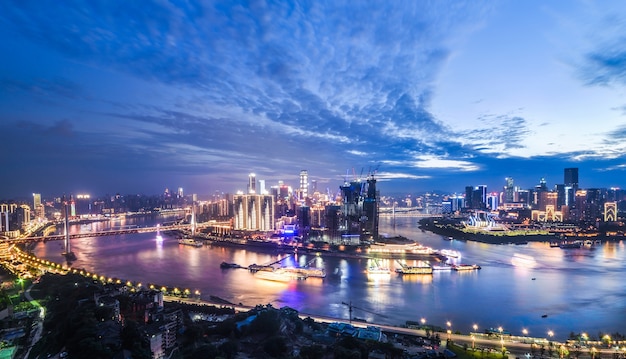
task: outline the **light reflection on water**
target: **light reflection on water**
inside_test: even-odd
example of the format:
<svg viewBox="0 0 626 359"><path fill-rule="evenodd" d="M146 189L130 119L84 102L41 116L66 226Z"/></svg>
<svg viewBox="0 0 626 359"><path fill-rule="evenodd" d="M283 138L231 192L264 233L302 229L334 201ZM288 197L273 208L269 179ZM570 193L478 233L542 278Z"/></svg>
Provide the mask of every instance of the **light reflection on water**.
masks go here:
<svg viewBox="0 0 626 359"><path fill-rule="evenodd" d="M341 302L352 302L354 306L353 316L380 323L402 324L407 320L417 321L424 316L430 324L444 325L447 320L453 321L452 329L467 332L475 322L482 328L502 326L513 333L519 333L525 327L531 335L545 337L548 330L553 330L557 338L565 339L571 332L626 332L626 294L622 282L626 275L626 249L623 242L604 243L592 249L563 250L549 247L548 243L530 243L526 245L493 245L444 239L440 236L419 231L414 218L397 219L394 227L388 218L381 218L381 231L405 236L437 249L451 249L463 253L456 263L479 264L483 270L462 272L436 271L431 275L367 274L366 270L372 263L366 259L320 257L310 254L301 254L285 259L284 265L309 265L324 268L328 276L324 279L314 278L288 283L273 282L257 278L245 269L219 269L222 261L243 265L271 263L284 256L227 248L205 246L201 248L179 245L176 239L160 232L162 240L157 240L157 233L149 233L73 240L73 250L79 259L72 265L112 277L201 291L204 298L214 295L236 303L251 305L271 303L276 306L287 305L306 313L348 318L348 307ZM37 256L53 261L61 262L62 243L58 241L38 245L34 251ZM160 217L148 218L128 218L113 225L153 225ZM89 225L71 226L71 232L108 229L109 222L98 222ZM512 265L511 260L517 255L534 259L534 266ZM387 260L386 264L393 271L397 264Z"/></svg>

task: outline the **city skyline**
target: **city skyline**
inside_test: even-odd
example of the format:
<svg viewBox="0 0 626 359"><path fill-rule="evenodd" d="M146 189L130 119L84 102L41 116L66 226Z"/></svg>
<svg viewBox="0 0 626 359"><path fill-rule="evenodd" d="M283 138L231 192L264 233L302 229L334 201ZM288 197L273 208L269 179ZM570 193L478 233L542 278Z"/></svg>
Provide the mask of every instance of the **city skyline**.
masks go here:
<svg viewBox="0 0 626 359"><path fill-rule="evenodd" d="M484 185L500 192L507 176L523 187L531 187L544 177L551 186L563 182L563 168L580 168L580 188L622 186L626 165L625 45L621 40L626 32L626 4L619 2L446 2L238 4L233 2L180 5L168 3L59 5L54 2L15 2L0 3L0 33L2 44L0 111L0 167L3 171L0 199L35 193L160 193L166 187L184 187L186 193L244 190L250 171L270 185L282 180L297 188L301 169L322 188L335 188L346 178L375 171L383 193L440 191L460 193L466 185Z"/></svg>

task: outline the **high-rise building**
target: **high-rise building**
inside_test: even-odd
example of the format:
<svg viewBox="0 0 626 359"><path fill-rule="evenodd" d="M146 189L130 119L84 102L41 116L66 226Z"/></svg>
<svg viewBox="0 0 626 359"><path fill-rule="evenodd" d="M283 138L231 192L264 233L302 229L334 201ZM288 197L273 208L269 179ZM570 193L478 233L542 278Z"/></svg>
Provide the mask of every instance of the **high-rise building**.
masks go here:
<svg viewBox="0 0 626 359"><path fill-rule="evenodd" d="M565 168L564 171L565 198L564 204L571 207L575 207L575 201L576 193L579 188L579 179L578 168Z"/></svg>
<svg viewBox="0 0 626 359"><path fill-rule="evenodd" d="M38 219L43 219L45 216L45 210L44 206L41 201L41 194L39 193L33 193L33 213L35 214L35 218Z"/></svg>
<svg viewBox="0 0 626 359"><path fill-rule="evenodd" d="M250 173L249 175L248 182L248 186L247 191L248 189L248 194L253 194L257 193L256 188L256 176L254 173Z"/></svg>
<svg viewBox="0 0 626 359"><path fill-rule="evenodd" d="M493 210L497 210L499 207L499 198L498 193L496 193L494 192L487 195L486 202L487 208Z"/></svg>
<svg viewBox="0 0 626 359"><path fill-rule="evenodd" d="M301 170L300 173L300 193L301 197L300 200L305 200L308 196L308 171L306 170Z"/></svg>
<svg viewBox="0 0 626 359"><path fill-rule="evenodd" d="M178 198L182 198L184 197L183 188L181 187L179 187L177 193Z"/></svg>
<svg viewBox="0 0 626 359"><path fill-rule="evenodd" d="M268 195L246 194L239 193L233 198L235 216L234 221L234 229L239 230L247 230L270 231L274 230L274 197Z"/></svg>
<svg viewBox="0 0 626 359"><path fill-rule="evenodd" d="M372 241L378 239L378 193L376 187L376 179L371 175L366 182L360 180L356 180L351 182L346 182L340 187L342 199L339 229L343 238L348 238L351 245L354 238L358 238L359 242L368 241Z"/></svg>
<svg viewBox="0 0 626 359"><path fill-rule="evenodd" d="M578 189L579 181L579 179L578 168L565 168L564 171L564 183L566 186L570 186L574 188Z"/></svg>
<svg viewBox="0 0 626 359"><path fill-rule="evenodd" d="M33 193L33 210L37 210L36 209L40 204L41 206L41 194L39 193Z"/></svg>
<svg viewBox="0 0 626 359"><path fill-rule="evenodd" d="M607 222L612 222L617 221L617 202L606 202L604 205L604 221Z"/></svg>
<svg viewBox="0 0 626 359"><path fill-rule="evenodd" d="M513 203L514 201L514 193L515 191L513 178L511 177L506 177L505 180L504 193L504 197L503 199L504 203Z"/></svg>

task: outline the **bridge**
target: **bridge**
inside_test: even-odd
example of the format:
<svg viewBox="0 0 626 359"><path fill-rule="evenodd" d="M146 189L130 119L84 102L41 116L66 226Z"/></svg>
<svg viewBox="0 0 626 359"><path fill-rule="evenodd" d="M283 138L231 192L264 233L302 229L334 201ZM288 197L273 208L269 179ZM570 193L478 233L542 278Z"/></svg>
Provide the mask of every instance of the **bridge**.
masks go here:
<svg viewBox="0 0 626 359"><path fill-rule="evenodd" d="M145 227L127 227L118 229L94 232L88 232L71 234L69 235L70 239L93 237L112 236L124 234L146 233L162 231L183 230L189 230L193 226L190 224L172 224L172 225ZM10 240L11 243L22 243L36 241L41 241L64 240L66 235L60 234L61 235L37 236L17 239L15 240ZM200 225L196 226L200 228Z"/></svg>

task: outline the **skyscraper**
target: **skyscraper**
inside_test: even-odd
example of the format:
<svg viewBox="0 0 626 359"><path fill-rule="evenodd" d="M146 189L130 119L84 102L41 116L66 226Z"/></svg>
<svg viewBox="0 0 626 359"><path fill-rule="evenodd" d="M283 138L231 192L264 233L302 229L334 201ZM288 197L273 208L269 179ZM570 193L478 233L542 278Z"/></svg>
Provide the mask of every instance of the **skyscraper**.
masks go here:
<svg viewBox="0 0 626 359"><path fill-rule="evenodd" d="M256 176L254 173L250 173L249 176L248 189L248 193L251 194L255 194L256 192Z"/></svg>
<svg viewBox="0 0 626 359"><path fill-rule="evenodd" d="M305 200L308 196L308 171L306 170L301 170L300 173L300 186L301 200Z"/></svg>
<svg viewBox="0 0 626 359"><path fill-rule="evenodd" d="M578 189L579 181L578 168L565 168L564 171L564 182L565 186L569 186L575 189L575 190Z"/></svg>
<svg viewBox="0 0 626 359"><path fill-rule="evenodd" d="M504 203L513 203L514 201L514 182L512 177L506 177L505 180L506 183L504 187Z"/></svg>
<svg viewBox="0 0 626 359"><path fill-rule="evenodd" d="M579 183L578 168L564 168L564 174L565 196L564 204L571 207L575 207L575 199L576 193L579 187Z"/></svg>

